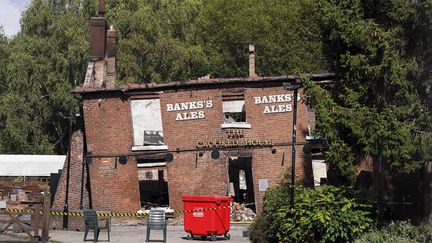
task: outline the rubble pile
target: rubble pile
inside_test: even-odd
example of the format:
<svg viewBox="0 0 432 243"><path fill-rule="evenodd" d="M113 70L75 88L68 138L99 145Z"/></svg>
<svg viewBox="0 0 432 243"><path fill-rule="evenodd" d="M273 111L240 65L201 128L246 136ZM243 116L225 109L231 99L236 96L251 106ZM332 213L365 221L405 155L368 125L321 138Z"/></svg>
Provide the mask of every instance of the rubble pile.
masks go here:
<svg viewBox="0 0 432 243"><path fill-rule="evenodd" d="M233 205L231 208L231 220L236 221L252 221L256 217L256 213L251 209L247 207L246 206L245 204L235 203L233 203Z"/></svg>
<svg viewBox="0 0 432 243"><path fill-rule="evenodd" d="M169 207L145 207L147 208L143 208L137 211L137 213L140 213L148 215L149 214L151 209L161 210L165 211L166 215L167 218L171 218L174 217L175 211Z"/></svg>

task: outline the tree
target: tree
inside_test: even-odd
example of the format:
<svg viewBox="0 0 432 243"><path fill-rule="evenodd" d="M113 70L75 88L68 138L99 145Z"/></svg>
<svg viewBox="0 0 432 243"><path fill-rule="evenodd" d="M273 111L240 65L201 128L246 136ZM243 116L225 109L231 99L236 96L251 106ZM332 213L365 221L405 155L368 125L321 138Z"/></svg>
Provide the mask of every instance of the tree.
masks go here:
<svg viewBox="0 0 432 243"><path fill-rule="evenodd" d="M119 31L119 80L131 82L163 82L193 79L209 74L213 77L247 77L248 45L255 44L257 52L257 71L259 75L282 75L291 74L297 67L312 73L326 69L321 38L319 30L318 6L315 1L268 1L264 0L254 1L245 0L233 1L218 0L208 1L197 0L177 1L161 1L142 0L138 1L111 1L107 10L108 19Z"/></svg>
<svg viewBox="0 0 432 243"><path fill-rule="evenodd" d="M325 90L308 82L307 89L311 102L317 109L317 126L316 133L325 137L329 144L328 160L334 169L349 182L354 182L355 165L366 156L370 156L385 170L387 163L389 168L388 172L412 172L430 157L430 146L426 145L425 140L419 137L412 138L417 130L423 130L426 121L430 121L430 106L427 102L431 97L425 93L419 95L418 91L430 82L430 67L421 71L419 63L427 64L427 58L421 56L424 45L418 51L412 51L412 44L426 36L409 35L416 29L425 27L416 16L431 13L425 2L408 4L404 1L365 1L355 0L333 1L321 1L321 30L329 63L340 79L331 90ZM426 40L420 43L426 44Z"/></svg>
<svg viewBox="0 0 432 243"><path fill-rule="evenodd" d="M4 91L6 75L6 72L5 72L8 59L7 46L8 42L6 37L2 26L0 26L0 95L2 91Z"/></svg>
<svg viewBox="0 0 432 243"><path fill-rule="evenodd" d="M50 154L55 152L64 154L67 150L63 146L67 141L67 124L57 115L58 111L68 115L73 115L78 109L78 101L70 94L70 90L84 79L87 61L88 40L88 20L94 6L87 1L57 1L51 0L47 1L35 0L24 13L21 22L21 32L8 43L7 48L9 54L6 69L6 84L0 99L0 114L2 126L0 130L1 153L29 153Z"/></svg>
<svg viewBox="0 0 432 243"><path fill-rule="evenodd" d="M316 1L271 1L261 0L257 1L241 0L235 1L216 0L212 1L205 1L200 22L200 37L210 64L208 72L217 77L236 77L247 76L247 70L248 57L247 53L249 44L255 44L257 55L257 74L262 75L283 75L292 74L297 69L301 69L306 72L318 72L326 69L324 58L322 42L319 29L319 7Z"/></svg>
<svg viewBox="0 0 432 243"><path fill-rule="evenodd" d="M183 0L167 1L138 0L140 1L111 1L107 8L107 15L110 23L119 30L118 78L124 82L166 82L176 80L185 80L205 75L205 69L207 65L207 61L203 51L203 47L197 42L197 16L201 10L202 5L201 0Z"/></svg>

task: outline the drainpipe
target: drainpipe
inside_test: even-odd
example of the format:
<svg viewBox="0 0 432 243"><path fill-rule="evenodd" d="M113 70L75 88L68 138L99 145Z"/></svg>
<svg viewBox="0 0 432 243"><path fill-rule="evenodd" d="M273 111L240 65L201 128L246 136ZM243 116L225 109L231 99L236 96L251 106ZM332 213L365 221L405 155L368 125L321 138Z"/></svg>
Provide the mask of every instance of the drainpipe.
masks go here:
<svg viewBox="0 0 432 243"><path fill-rule="evenodd" d="M82 116L82 127L83 145L83 159L82 163L81 180L81 186L80 201L80 205L79 207L82 211L83 207L83 202L84 184L84 176L85 168L87 160L86 155L87 157L87 149L86 136L85 129L84 114L82 105L81 104L80 111L80 112Z"/></svg>
<svg viewBox="0 0 432 243"><path fill-rule="evenodd" d="M297 116L298 90L300 87L300 81L301 80L297 79L292 83L284 83L283 85L285 89L293 89L293 100L294 98L293 105L293 114L292 141L292 155L291 174L291 193L290 204L292 209L294 209L295 187L295 178L296 150L296 144Z"/></svg>
<svg viewBox="0 0 432 243"><path fill-rule="evenodd" d="M65 214L63 217L63 229L66 230L68 229L68 216L66 215L68 212L68 202L70 175L71 154L72 132L72 125L73 121L72 118L74 117L63 117L63 119L68 119L69 121L69 131L68 129L69 135L68 151L67 156L67 162L66 181L66 188L65 195L64 210Z"/></svg>
<svg viewBox="0 0 432 243"><path fill-rule="evenodd" d="M293 100L294 105L293 110L293 121L292 140L292 158L291 177L291 186L292 184L291 193L291 208L294 209L294 205L295 187L295 170L296 150L296 132L297 126L296 128L297 122L297 105L298 87L294 87L294 93L293 97L294 101Z"/></svg>

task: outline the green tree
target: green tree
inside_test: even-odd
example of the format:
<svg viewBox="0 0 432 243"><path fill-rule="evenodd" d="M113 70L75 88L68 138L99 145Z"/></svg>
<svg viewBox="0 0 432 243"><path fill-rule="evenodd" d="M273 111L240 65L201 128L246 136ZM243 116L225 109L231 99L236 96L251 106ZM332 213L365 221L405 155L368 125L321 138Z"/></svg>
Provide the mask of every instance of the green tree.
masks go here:
<svg viewBox="0 0 432 243"><path fill-rule="evenodd" d="M256 1L245 0L233 1L220 0L204 1L200 0L174 1L164 1L140 0L138 1L110 1L107 10L108 19L119 31L119 79L128 82L162 82L193 79L210 73L212 77L246 77L248 70L248 44L255 44L257 53L257 74L262 75L283 75L290 74L297 68L312 72L326 69L319 26L318 4L313 0L271 1L262 0Z"/></svg>
<svg viewBox="0 0 432 243"><path fill-rule="evenodd" d="M7 48L8 42L6 37L2 26L0 26L0 94L4 91L5 83L6 85L5 79L6 81L6 68L8 60L8 55Z"/></svg>
<svg viewBox="0 0 432 243"><path fill-rule="evenodd" d="M1 127L0 133L2 153L65 153L67 149L63 145L67 140L67 123L56 114L61 111L66 115L73 115L78 109L78 100L73 98L70 91L73 87L80 84L84 77L87 63L88 37L88 20L95 7L87 1L51 1L34 0L24 13L21 22L21 31L16 37L9 41L7 48L9 54L6 69L6 84L0 98L0 109Z"/></svg>
<svg viewBox="0 0 432 243"><path fill-rule="evenodd" d="M205 75L207 63L202 47L197 41L197 16L201 10L202 5L201 0L165 0L159 1L145 0L137 1L111 1L107 8L107 15L110 23L119 30L118 78L125 82L166 82L174 80L185 80Z"/></svg>
<svg viewBox="0 0 432 243"><path fill-rule="evenodd" d="M202 13L200 17L200 38L210 64L208 72L217 77L236 77L247 76L248 70L248 44L255 44L257 56L257 75L284 75L291 74L297 69L301 69L307 72L318 72L326 69L324 58L322 42L319 27L319 7L316 1L306 0L299 1L295 0L287 1L277 0L273 1L261 0L257 1L243 0L234 1L218 0L205 1Z"/></svg>
<svg viewBox="0 0 432 243"><path fill-rule="evenodd" d="M412 52L411 45L420 38L409 34L422 25L416 16L423 12L431 12L422 4L406 4L406 1L366 1L354 0L334 1L321 1L321 30L326 51L327 60L340 79L330 90L325 90L308 82L307 89L311 102L317 109L317 126L316 133L325 137L329 146L329 161L333 168L349 182L354 182L355 165L368 154L374 158L375 163L380 163L384 169L389 165L389 172L401 171L410 172L418 168L430 155L430 148L425 148L425 142L419 137L413 140L413 134L425 120L430 120L428 94L419 95L418 90L429 82L429 75L424 75L425 70L420 70L418 60L425 59L417 55L422 51Z"/></svg>

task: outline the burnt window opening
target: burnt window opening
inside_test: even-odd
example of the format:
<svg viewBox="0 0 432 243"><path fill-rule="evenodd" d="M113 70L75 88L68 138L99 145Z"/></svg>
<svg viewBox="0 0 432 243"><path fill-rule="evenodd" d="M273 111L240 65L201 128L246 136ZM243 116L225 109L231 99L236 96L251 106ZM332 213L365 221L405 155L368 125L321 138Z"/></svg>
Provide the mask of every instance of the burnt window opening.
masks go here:
<svg viewBox="0 0 432 243"><path fill-rule="evenodd" d="M131 101L131 108L133 125L134 145L135 148L143 147L148 146L165 146L164 141L161 112L160 101L159 99L139 99Z"/></svg>
<svg viewBox="0 0 432 243"><path fill-rule="evenodd" d="M223 108L224 120L224 124L238 124L236 123L245 124L246 122L246 117L245 104L244 100L230 100L226 101L223 101L223 105L222 103Z"/></svg>

